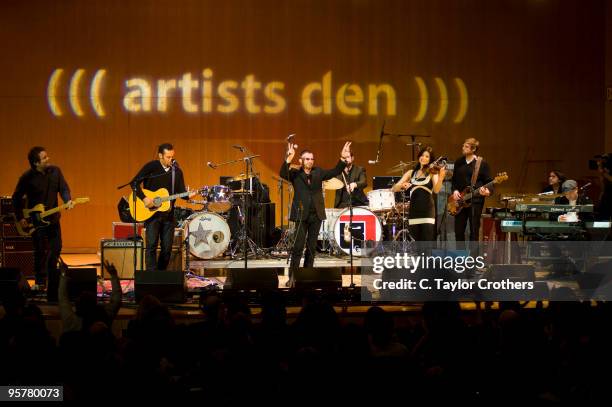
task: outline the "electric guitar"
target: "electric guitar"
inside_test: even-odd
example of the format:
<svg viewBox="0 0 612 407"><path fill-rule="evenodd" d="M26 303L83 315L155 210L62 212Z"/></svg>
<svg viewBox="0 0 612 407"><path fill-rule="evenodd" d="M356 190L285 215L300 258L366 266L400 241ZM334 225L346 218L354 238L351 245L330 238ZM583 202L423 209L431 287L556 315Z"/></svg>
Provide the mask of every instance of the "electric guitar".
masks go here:
<svg viewBox="0 0 612 407"><path fill-rule="evenodd" d="M154 204L154 207L148 208L145 206L144 201L137 197L135 203L134 200L133 191L128 198L130 214L137 222L142 222L150 218L157 212L166 212L170 210L171 206L170 202L174 200L188 196L194 193L201 193L201 190L192 190L181 193L170 195L167 189L161 187L160 189L153 191L142 189L144 195L152 200Z"/></svg>
<svg viewBox="0 0 612 407"><path fill-rule="evenodd" d="M447 200L447 210L449 215L455 216L464 208L471 206L471 199L474 197L480 196L479 188L475 189L473 192L469 192L470 188L466 187L461 193L461 197L456 201L451 194ZM495 184L501 183L507 180L508 176L506 172L502 172L497 175L494 180L482 186L485 188L488 188Z"/></svg>
<svg viewBox="0 0 612 407"><path fill-rule="evenodd" d="M90 198L88 197L83 197L81 198L77 198L71 201L71 203L65 203L57 207L48 210L47 211L42 203L35 206L29 209L23 209L24 218L28 223L28 225L24 227L21 223L15 219L15 224L19 234L26 237L31 235L37 229L47 226L49 222L43 219L58 212L68 209L73 205L81 204L89 202Z"/></svg>

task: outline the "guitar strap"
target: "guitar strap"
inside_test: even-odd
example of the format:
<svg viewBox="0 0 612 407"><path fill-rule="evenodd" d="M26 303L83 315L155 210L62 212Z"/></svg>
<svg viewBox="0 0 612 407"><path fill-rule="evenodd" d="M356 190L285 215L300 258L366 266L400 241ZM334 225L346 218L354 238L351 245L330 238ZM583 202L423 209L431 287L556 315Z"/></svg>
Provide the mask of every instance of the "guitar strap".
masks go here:
<svg viewBox="0 0 612 407"><path fill-rule="evenodd" d="M171 169L172 173L171 175L172 177L171 194L172 195L174 195L175 183L175 166L173 165Z"/></svg>
<svg viewBox="0 0 612 407"><path fill-rule="evenodd" d="M474 188L479 172L481 163L483 159L482 157L477 157L474 171L472 175L471 182L471 187Z"/></svg>

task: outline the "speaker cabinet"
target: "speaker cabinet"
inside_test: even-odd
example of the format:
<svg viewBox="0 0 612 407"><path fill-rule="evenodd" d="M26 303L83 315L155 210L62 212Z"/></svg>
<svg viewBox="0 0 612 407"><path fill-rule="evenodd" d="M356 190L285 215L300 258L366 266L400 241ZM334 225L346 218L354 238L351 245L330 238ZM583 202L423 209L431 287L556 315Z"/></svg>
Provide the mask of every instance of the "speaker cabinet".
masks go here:
<svg viewBox="0 0 612 407"><path fill-rule="evenodd" d="M135 293L136 301L139 302L145 295L153 295L162 302L169 303L183 303L185 300L185 290L184 273L181 271L136 271L135 276Z"/></svg>
<svg viewBox="0 0 612 407"><path fill-rule="evenodd" d="M296 289L341 288L342 286L342 269L333 267L334 268L302 268L294 272L294 285Z"/></svg>
<svg viewBox="0 0 612 407"><path fill-rule="evenodd" d="M101 251L102 273L103 278L108 279L109 277L103 266L104 262L108 261L113 264L116 268L120 279L134 279L134 241L130 240L108 239L103 239L101 242ZM138 271L143 269L143 241L136 241L136 267Z"/></svg>
<svg viewBox="0 0 612 407"><path fill-rule="evenodd" d="M0 268L0 303L4 303L6 301L10 301L16 298L20 290L19 286L22 279L22 275L19 269L15 268L6 268L2 267L4 268ZM28 282L25 282L26 287Z"/></svg>
<svg viewBox="0 0 612 407"><path fill-rule="evenodd" d="M11 238L1 240L2 267L15 268L20 270L23 276L30 277L34 275L34 260L33 243L31 238Z"/></svg>
<svg viewBox="0 0 612 407"><path fill-rule="evenodd" d="M73 301L77 299L81 293L86 291L92 293L97 296L97 269L94 267L71 267L61 263L59 269L50 272L48 277L47 292L47 299L51 302L57 302L60 276L61 269L64 269L68 276L68 296L71 301Z"/></svg>
<svg viewBox="0 0 612 407"><path fill-rule="evenodd" d="M229 269L227 278L223 288L232 289L241 289L248 290L252 289L269 290L273 290L278 288L278 274L284 270L281 268L251 268L246 270L244 269L237 268L235 269Z"/></svg>
<svg viewBox="0 0 612 407"><path fill-rule="evenodd" d="M535 268L533 265L525 264L491 264L488 270L488 278L493 281L499 281L509 279L523 281L535 281Z"/></svg>

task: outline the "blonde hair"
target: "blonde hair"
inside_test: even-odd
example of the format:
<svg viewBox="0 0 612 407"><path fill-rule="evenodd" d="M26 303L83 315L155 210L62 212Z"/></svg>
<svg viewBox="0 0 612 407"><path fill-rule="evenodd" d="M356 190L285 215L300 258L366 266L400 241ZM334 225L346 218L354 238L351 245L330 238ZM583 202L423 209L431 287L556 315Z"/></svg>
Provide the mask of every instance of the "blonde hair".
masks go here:
<svg viewBox="0 0 612 407"><path fill-rule="evenodd" d="M467 138L464 143L469 144L473 152L475 152L478 150L479 146L479 142L477 139L473 138Z"/></svg>

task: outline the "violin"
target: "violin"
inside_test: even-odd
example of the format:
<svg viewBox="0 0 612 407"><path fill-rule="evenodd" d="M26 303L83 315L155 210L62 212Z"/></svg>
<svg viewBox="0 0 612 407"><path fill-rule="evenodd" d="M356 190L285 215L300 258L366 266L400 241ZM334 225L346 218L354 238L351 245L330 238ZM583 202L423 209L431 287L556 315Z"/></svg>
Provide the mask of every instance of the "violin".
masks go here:
<svg viewBox="0 0 612 407"><path fill-rule="evenodd" d="M447 158L441 156L432 162L424 166L423 170L428 172L433 175L434 174L439 174L439 173L442 168L446 168L447 164Z"/></svg>

